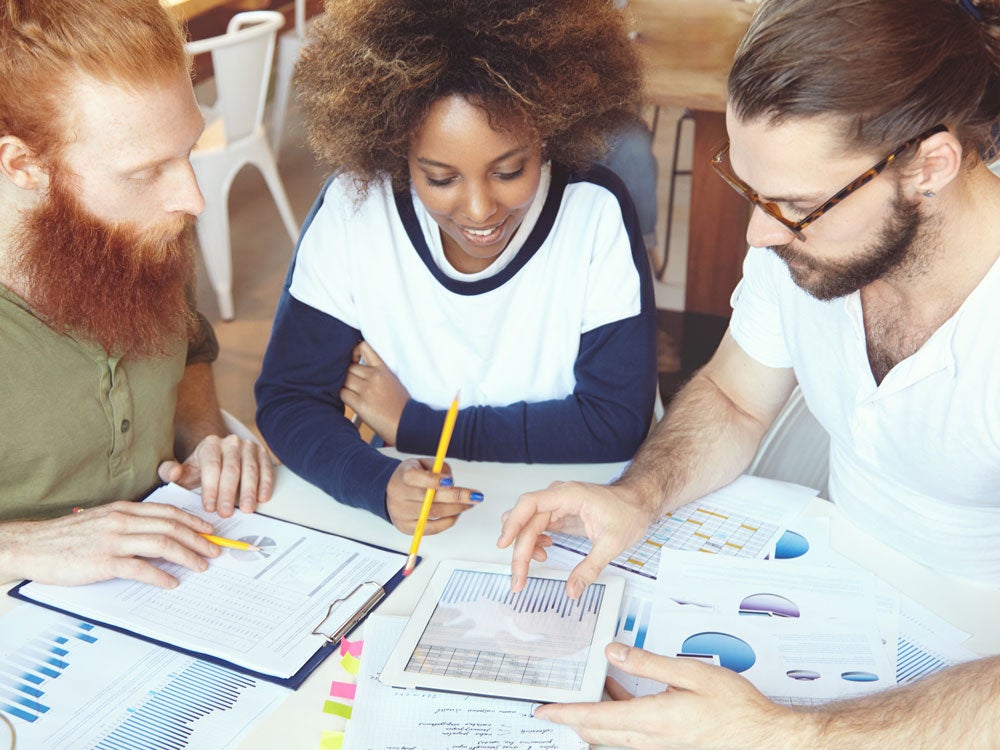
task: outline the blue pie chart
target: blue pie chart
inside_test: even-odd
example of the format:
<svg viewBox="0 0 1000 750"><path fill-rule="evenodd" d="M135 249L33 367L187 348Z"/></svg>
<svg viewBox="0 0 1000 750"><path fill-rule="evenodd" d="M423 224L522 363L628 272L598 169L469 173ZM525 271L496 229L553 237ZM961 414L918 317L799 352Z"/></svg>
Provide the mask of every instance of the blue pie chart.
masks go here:
<svg viewBox="0 0 1000 750"><path fill-rule="evenodd" d="M809 549L809 543L803 536L790 530L786 530L776 543L775 552L775 559L791 559L799 557L806 553Z"/></svg>
<svg viewBox="0 0 1000 750"><path fill-rule="evenodd" d="M859 671L846 671L841 674L841 678L847 681L856 682L874 682L879 680L877 675L869 672Z"/></svg>
<svg viewBox="0 0 1000 750"><path fill-rule="evenodd" d="M703 632L692 635L685 639L682 645L682 653L687 654L702 654L718 656L720 665L739 674L753 666L756 660L755 652L745 641L729 634L718 632Z"/></svg>

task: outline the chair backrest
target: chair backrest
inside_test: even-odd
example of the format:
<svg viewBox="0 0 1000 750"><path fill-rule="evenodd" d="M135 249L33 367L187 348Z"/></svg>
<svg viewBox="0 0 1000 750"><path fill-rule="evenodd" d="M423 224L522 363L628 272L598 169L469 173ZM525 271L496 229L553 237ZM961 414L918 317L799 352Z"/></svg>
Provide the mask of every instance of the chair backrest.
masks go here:
<svg viewBox="0 0 1000 750"><path fill-rule="evenodd" d="M749 474L801 484L818 490L821 497L828 498L830 443L830 436L808 408L800 389L796 387L760 444L757 454L747 470Z"/></svg>
<svg viewBox="0 0 1000 750"><path fill-rule="evenodd" d="M217 96L214 108L223 118L227 142L232 142L254 134L262 124L277 32L284 24L284 15L275 11L251 11L236 14L230 21L225 34L210 38L187 43L186 49L191 56L211 52Z"/></svg>
<svg viewBox="0 0 1000 750"><path fill-rule="evenodd" d="M301 39L305 39L306 29L306 4L307 0L295 0L295 6L294 10L295 20L295 34Z"/></svg>

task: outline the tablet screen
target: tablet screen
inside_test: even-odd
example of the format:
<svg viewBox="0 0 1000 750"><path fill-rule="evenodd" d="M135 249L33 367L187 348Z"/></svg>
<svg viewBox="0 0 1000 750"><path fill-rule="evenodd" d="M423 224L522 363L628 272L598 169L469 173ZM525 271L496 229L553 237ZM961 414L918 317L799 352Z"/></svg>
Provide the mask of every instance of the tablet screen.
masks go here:
<svg viewBox="0 0 1000 750"><path fill-rule="evenodd" d="M617 603L607 606L608 582L594 582L577 601L567 598L565 572L529 576L524 590L511 594L509 569L491 570L481 564L442 563L395 650L401 674L394 677L405 685L537 700L598 700L606 667L602 648L610 641L621 598L620 586L615 586Z"/></svg>

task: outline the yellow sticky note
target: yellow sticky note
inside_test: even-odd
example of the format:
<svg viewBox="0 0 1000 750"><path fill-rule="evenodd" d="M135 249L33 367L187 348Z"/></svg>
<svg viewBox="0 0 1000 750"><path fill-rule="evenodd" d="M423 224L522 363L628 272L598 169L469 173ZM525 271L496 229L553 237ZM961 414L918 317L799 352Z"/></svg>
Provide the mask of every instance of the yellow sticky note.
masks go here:
<svg viewBox="0 0 1000 750"><path fill-rule="evenodd" d="M356 675L358 674L360 665L360 660L349 653L344 655L341 661L341 664L346 671L351 674Z"/></svg>
<svg viewBox="0 0 1000 750"><path fill-rule="evenodd" d="M343 744L344 732L339 731L323 730L320 745L320 750L341 750Z"/></svg>
<svg viewBox="0 0 1000 750"><path fill-rule="evenodd" d="M323 711L325 713L341 717L345 719L351 719L352 707L338 702L328 700L324 702Z"/></svg>

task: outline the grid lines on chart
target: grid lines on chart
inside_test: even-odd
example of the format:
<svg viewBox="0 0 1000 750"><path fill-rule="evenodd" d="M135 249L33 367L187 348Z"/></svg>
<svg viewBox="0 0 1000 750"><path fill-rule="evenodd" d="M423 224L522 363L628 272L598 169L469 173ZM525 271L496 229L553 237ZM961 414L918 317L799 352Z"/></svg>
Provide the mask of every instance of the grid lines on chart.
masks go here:
<svg viewBox="0 0 1000 750"><path fill-rule="evenodd" d="M411 656L406 668L410 672L470 678L487 681L567 689L578 689L582 683L585 663L575 661L534 656L526 656L470 649L451 648L443 646L422 646L418 645Z"/></svg>
<svg viewBox="0 0 1000 750"><path fill-rule="evenodd" d="M592 584L578 600L566 597L565 580L529 577L524 589L516 593L510 591L510 575L455 569L441 592L438 603L405 668L408 672L460 677L507 683L577 690L582 685L587 657L604 593L603 584Z"/></svg>
<svg viewBox="0 0 1000 750"><path fill-rule="evenodd" d="M665 516L649 526L644 539L622 553L611 562L612 566L652 579L656 579L661 549L693 550L708 553L750 558L760 557L778 530L778 526L743 514L729 512L709 503L690 503ZM585 556L591 550L591 543L585 538L555 532L551 535L554 545Z"/></svg>

